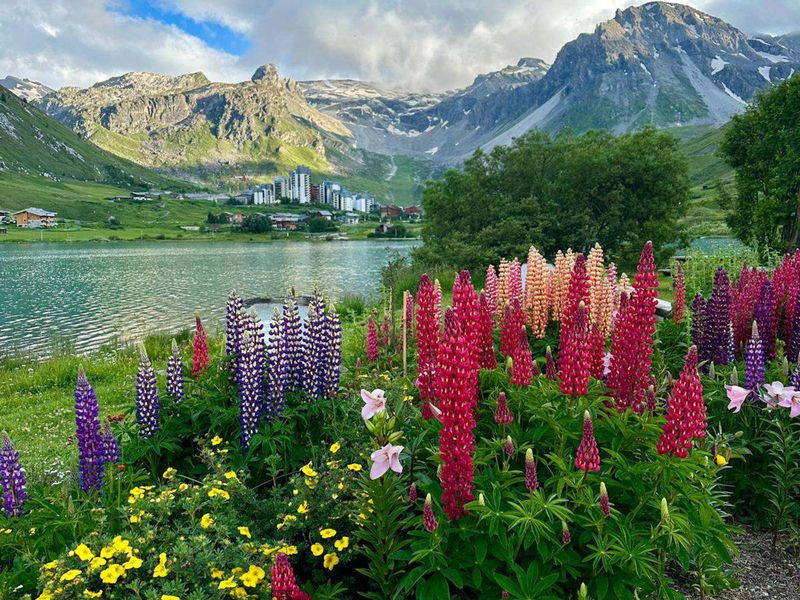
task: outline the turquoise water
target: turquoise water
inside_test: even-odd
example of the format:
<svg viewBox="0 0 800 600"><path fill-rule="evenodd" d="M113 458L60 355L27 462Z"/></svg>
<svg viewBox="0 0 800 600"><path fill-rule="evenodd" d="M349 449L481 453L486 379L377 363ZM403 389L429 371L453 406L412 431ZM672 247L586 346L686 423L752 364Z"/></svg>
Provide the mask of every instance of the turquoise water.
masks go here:
<svg viewBox="0 0 800 600"><path fill-rule="evenodd" d="M394 254L408 254L416 242L355 241L346 242L201 243L154 243L143 242L0 245L0 356L18 352L48 354L56 345L65 345L77 352L88 352L112 341L129 342L154 331L177 330L192 325L195 311L214 328L221 318L228 291L234 288L244 297L284 295L292 286L300 296L318 290L335 299L347 295L373 296L378 292L381 269Z"/></svg>

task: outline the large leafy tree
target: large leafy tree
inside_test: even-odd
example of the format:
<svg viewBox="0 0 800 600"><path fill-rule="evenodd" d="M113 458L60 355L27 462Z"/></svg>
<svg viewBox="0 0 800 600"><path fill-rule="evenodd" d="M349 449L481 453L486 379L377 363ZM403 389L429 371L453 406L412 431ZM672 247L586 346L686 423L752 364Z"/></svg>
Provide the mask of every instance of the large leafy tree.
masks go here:
<svg viewBox="0 0 800 600"><path fill-rule="evenodd" d="M735 168L737 193L728 223L736 235L744 241L764 244L771 249L782 251L797 247L800 235L800 77L794 77L760 94L746 112L733 118L723 137L721 151L727 161Z"/></svg>
<svg viewBox="0 0 800 600"><path fill-rule="evenodd" d="M632 264L646 239L652 240L658 250L680 238L679 219L685 211L689 188L686 162L674 136L647 128L641 132L619 136L597 131L578 136L567 132L554 137L542 132L529 132L506 147L497 147L489 154L479 151L466 161L462 170L449 170L441 180L427 183L423 200L426 216L423 228L424 246L416 251L422 262L474 267L496 262L502 257L525 256L529 245L534 244L550 256L558 249L587 250L598 240L611 256L623 263Z"/></svg>

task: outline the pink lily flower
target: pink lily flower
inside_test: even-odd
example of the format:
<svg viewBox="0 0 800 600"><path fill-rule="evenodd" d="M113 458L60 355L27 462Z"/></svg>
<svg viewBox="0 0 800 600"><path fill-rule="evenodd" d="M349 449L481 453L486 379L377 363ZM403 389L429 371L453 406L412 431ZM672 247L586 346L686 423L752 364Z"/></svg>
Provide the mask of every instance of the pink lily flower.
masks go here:
<svg viewBox="0 0 800 600"><path fill-rule="evenodd" d="M428 404L433 417L440 421L441 421L441 410L432 403L430 401Z"/></svg>
<svg viewBox="0 0 800 600"><path fill-rule="evenodd" d="M739 412L744 402L752 392L750 390L734 385L725 385L727 396L730 401L727 408L735 413Z"/></svg>
<svg viewBox="0 0 800 600"><path fill-rule="evenodd" d="M404 448L403 446L395 446L388 442L385 446L376 451L371 454L371 459L374 461L370 470L370 478L374 480L382 476L390 469L397 473L402 473L402 466L399 460L399 456Z"/></svg>
<svg viewBox="0 0 800 600"><path fill-rule="evenodd" d="M778 406L785 407L790 409L790 417L795 418L800 415L800 392L796 392L787 398L784 394L781 399L778 403Z"/></svg>
<svg viewBox="0 0 800 600"><path fill-rule="evenodd" d="M365 404L361 412L362 419L367 420L371 419L376 414L385 411L386 405L385 392L381 389L376 389L370 392L362 388L361 392L361 396Z"/></svg>
<svg viewBox="0 0 800 600"><path fill-rule="evenodd" d="M764 399L768 406L775 407L779 400L789 400L796 394L794 386L785 386L781 381L775 381L771 384L762 384L767 393L767 398Z"/></svg>

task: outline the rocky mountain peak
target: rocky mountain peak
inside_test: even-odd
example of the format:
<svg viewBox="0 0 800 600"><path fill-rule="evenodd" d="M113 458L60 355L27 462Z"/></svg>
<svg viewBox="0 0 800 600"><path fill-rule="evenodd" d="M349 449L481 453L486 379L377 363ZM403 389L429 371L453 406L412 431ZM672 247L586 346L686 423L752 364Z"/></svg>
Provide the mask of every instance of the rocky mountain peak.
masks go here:
<svg viewBox="0 0 800 600"><path fill-rule="evenodd" d="M277 81L280 79L277 67L273 64L265 64L258 67L252 76L250 80L256 83L263 81Z"/></svg>

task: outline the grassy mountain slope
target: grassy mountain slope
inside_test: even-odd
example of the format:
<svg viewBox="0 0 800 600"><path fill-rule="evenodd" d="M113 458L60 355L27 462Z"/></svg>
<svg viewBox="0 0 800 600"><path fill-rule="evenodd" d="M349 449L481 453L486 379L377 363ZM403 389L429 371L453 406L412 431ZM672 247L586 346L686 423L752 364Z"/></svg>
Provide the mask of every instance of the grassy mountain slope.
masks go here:
<svg viewBox="0 0 800 600"><path fill-rule="evenodd" d="M70 129L52 119L36 108L21 100L4 88L0 88L0 175L25 175L42 177L53 181L68 180L87 181L131 188L166 187L191 187L190 185L158 174L131 162L112 155L82 139Z"/></svg>

